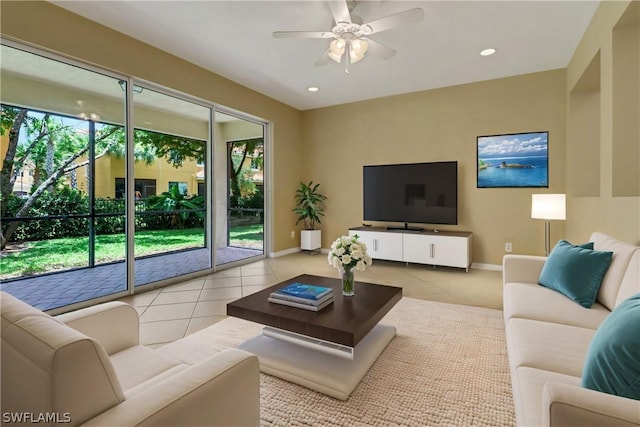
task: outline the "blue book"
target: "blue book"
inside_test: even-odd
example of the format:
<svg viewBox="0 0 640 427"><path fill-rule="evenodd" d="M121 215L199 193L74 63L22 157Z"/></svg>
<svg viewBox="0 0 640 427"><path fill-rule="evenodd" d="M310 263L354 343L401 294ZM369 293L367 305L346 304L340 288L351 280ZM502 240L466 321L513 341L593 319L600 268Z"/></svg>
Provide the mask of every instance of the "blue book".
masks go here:
<svg viewBox="0 0 640 427"><path fill-rule="evenodd" d="M296 282L278 290L273 294L295 297L313 301L319 300L332 293L332 289L327 287L298 283Z"/></svg>

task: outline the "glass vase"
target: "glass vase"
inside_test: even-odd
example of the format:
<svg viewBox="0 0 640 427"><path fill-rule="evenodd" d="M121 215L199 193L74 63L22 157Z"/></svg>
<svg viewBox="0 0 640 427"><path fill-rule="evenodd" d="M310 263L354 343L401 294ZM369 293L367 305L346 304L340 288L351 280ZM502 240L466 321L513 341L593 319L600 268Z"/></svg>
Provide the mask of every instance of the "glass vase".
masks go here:
<svg viewBox="0 0 640 427"><path fill-rule="evenodd" d="M342 292L344 296L354 296L354 274L352 268L343 268L341 270L342 288Z"/></svg>

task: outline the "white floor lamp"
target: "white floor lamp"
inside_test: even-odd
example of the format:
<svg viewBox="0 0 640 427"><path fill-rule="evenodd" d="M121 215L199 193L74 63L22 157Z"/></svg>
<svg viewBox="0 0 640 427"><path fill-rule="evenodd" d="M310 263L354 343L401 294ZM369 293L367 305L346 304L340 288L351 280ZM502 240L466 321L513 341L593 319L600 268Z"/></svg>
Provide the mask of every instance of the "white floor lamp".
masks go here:
<svg viewBox="0 0 640 427"><path fill-rule="evenodd" d="M532 200L531 217L534 219L545 219L545 256L548 256L550 252L550 220L566 220L566 194L532 194Z"/></svg>

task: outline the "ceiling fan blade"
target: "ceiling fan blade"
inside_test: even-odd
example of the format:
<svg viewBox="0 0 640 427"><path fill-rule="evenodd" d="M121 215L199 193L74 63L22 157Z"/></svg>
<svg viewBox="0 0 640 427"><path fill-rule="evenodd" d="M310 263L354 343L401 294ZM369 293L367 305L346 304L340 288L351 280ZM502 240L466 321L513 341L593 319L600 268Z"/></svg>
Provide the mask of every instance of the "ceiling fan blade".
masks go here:
<svg viewBox="0 0 640 427"><path fill-rule="evenodd" d="M394 56L397 52L394 50L381 43L371 39L367 39L368 41L368 51L381 58L382 59L388 59Z"/></svg>
<svg viewBox="0 0 640 427"><path fill-rule="evenodd" d="M327 49L318 59L314 64L316 66L322 66L328 64L331 60L331 59L328 55L328 54L330 51L330 49Z"/></svg>
<svg viewBox="0 0 640 427"><path fill-rule="evenodd" d="M420 8L415 8L366 23L361 26L361 30L367 35L377 33L388 30L392 28L414 22L421 21L424 17L424 11Z"/></svg>
<svg viewBox="0 0 640 427"><path fill-rule="evenodd" d="M277 31L272 33L274 38L329 38L333 36L332 32L312 31Z"/></svg>
<svg viewBox="0 0 640 427"><path fill-rule="evenodd" d="M327 1L330 10L333 16L335 23L337 24L342 22L351 24L351 19L349 11L346 0L341 0L337 1Z"/></svg>

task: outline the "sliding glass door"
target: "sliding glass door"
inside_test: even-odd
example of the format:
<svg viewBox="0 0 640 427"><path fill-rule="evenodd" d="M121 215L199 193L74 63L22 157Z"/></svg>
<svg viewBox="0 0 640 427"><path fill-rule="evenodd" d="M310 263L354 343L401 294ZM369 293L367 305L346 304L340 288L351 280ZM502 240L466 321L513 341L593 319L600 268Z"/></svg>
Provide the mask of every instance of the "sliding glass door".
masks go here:
<svg viewBox="0 0 640 427"><path fill-rule="evenodd" d="M134 148L133 187L135 202L135 287L211 268L212 262L211 246L208 242L208 225L211 220L208 206L207 149L210 145L210 132L211 108L154 90L146 86L135 84L132 89L134 100Z"/></svg>
<svg viewBox="0 0 640 427"><path fill-rule="evenodd" d="M42 309L51 309L127 291L126 272L124 266L126 251L124 203L115 199L114 188L107 179L110 173L124 173L108 166L110 162L126 158L125 122L126 112L125 96L118 78L79 66L55 60L11 46L2 45L2 73L0 150L2 163L0 200L2 223L0 267L0 282L3 289Z"/></svg>
<svg viewBox="0 0 640 427"><path fill-rule="evenodd" d="M265 123L238 113L213 113L213 104L133 79L2 40L1 63L0 190L1 219L0 288L41 309L50 310L87 305L88 301L105 300L176 281L178 277L214 270L214 264L220 266L265 256Z"/></svg>
<svg viewBox="0 0 640 427"><path fill-rule="evenodd" d="M217 215L216 264L221 265L256 257L264 256L265 201L264 180L265 148L264 125L241 117L216 112L215 131L215 146L217 162L215 171L216 176L218 200L221 201L224 194L224 203L219 204Z"/></svg>

